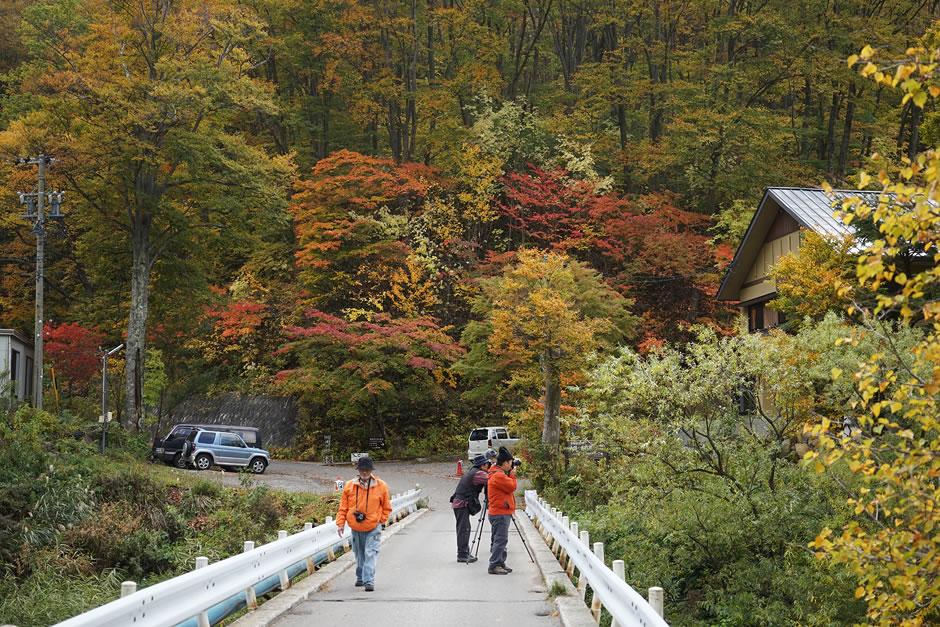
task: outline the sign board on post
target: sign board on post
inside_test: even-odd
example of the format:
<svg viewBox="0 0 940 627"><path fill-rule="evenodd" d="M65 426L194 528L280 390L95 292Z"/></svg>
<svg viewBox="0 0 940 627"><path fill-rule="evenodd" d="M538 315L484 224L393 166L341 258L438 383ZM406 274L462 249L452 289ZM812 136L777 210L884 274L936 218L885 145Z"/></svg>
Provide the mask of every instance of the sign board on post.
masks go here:
<svg viewBox="0 0 940 627"><path fill-rule="evenodd" d="M357 463L360 458L368 456L368 454L366 453L356 452L351 454L351 462L355 464L356 463Z"/></svg>
<svg viewBox="0 0 940 627"><path fill-rule="evenodd" d="M385 439L382 437L370 437L368 441L368 445L371 450L376 450L385 448Z"/></svg>
<svg viewBox="0 0 940 627"><path fill-rule="evenodd" d="M113 415L111 411L107 411L107 422L111 422L112 420ZM100 423L104 423L105 421L105 416L99 414L99 418L98 422Z"/></svg>

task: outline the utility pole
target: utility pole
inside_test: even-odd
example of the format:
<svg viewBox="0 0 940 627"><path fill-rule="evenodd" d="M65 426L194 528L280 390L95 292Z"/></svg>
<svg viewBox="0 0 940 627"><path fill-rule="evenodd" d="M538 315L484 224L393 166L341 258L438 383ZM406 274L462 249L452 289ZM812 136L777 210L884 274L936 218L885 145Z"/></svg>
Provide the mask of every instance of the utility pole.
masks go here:
<svg viewBox="0 0 940 627"><path fill-rule="evenodd" d="M38 165L38 187L36 193L19 193L20 203L26 205L27 213L20 217L35 221L32 231L36 234L37 243L35 283L34 377L33 404L37 409L42 409L43 395L43 371L44 275L45 217L61 219L61 203L63 192L54 192L47 194L45 190L45 166L58 160L41 154L36 158L17 159L15 163L26 165ZM50 208L48 216L44 212L44 205L47 200Z"/></svg>
<svg viewBox="0 0 940 627"><path fill-rule="evenodd" d="M101 453L104 455L106 443L106 436L109 419L107 408L107 360L109 356L121 349L125 345L121 344L102 355L102 418L101 416L102 426Z"/></svg>

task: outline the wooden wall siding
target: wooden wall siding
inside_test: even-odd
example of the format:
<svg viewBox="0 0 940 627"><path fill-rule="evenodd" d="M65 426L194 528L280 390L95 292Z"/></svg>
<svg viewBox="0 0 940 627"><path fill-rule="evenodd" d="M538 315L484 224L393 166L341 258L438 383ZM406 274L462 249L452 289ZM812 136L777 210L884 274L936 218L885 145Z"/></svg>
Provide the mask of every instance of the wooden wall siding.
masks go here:
<svg viewBox="0 0 940 627"><path fill-rule="evenodd" d="M749 301L773 293L775 289L773 284L768 277L769 270L779 258L788 253L800 250L800 231L798 230L781 237L766 241L762 247L746 277L739 296L739 301Z"/></svg>
<svg viewBox="0 0 940 627"><path fill-rule="evenodd" d="M780 210L765 239L765 242L781 238L792 233L799 231L801 227L797 221L789 214L786 211Z"/></svg>

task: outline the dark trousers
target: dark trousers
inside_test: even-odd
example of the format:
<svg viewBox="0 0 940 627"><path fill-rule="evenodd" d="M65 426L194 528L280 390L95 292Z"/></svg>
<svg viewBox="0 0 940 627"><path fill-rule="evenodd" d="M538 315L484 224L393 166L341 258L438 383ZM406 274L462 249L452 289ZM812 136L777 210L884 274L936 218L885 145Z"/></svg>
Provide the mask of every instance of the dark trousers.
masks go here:
<svg viewBox="0 0 940 627"><path fill-rule="evenodd" d="M509 526L511 522L511 515L494 515L490 514L489 519L491 526L491 554L489 562L489 567L491 568L497 565L501 565L505 566L505 561L507 554L507 550L509 530Z"/></svg>
<svg viewBox="0 0 940 627"><path fill-rule="evenodd" d="M461 507L453 509L456 521L457 551L457 558L464 558L469 557L469 541L471 533L471 524L469 510L465 507Z"/></svg>

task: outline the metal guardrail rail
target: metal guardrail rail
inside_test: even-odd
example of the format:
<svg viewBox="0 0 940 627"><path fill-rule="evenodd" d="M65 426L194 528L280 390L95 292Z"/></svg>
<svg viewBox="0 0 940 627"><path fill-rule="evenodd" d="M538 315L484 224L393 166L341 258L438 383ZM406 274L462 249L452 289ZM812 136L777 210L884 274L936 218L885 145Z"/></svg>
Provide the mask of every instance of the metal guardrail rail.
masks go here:
<svg viewBox="0 0 940 627"><path fill-rule="evenodd" d="M200 626L210 625L208 612L217 606L230 606L244 599L237 607L254 606L257 587L273 577L283 590L289 587L291 577L305 570L311 572L314 566L313 557L326 551L331 557L338 540L336 524L329 517L326 523L291 535L281 532L278 540L204 567L145 588L60 623L56 627L167 627L194 620ZM391 522L415 511L422 492L420 487L392 497ZM352 533L347 525L341 542L347 547Z"/></svg>
<svg viewBox="0 0 940 627"><path fill-rule="evenodd" d="M584 598L585 583L593 592L594 604L592 608L595 620L599 621L601 604L610 613L616 626L623 627L669 627L660 613L624 580L621 561L618 574L606 566L603 556L603 543L595 543L593 553L589 545L587 531L578 531L578 523L569 523L568 518L542 500L534 490L525 491L526 513L553 548L561 552L562 558L567 557L567 571L570 578L575 567L579 572L578 588ZM650 589L661 593L661 588Z"/></svg>

